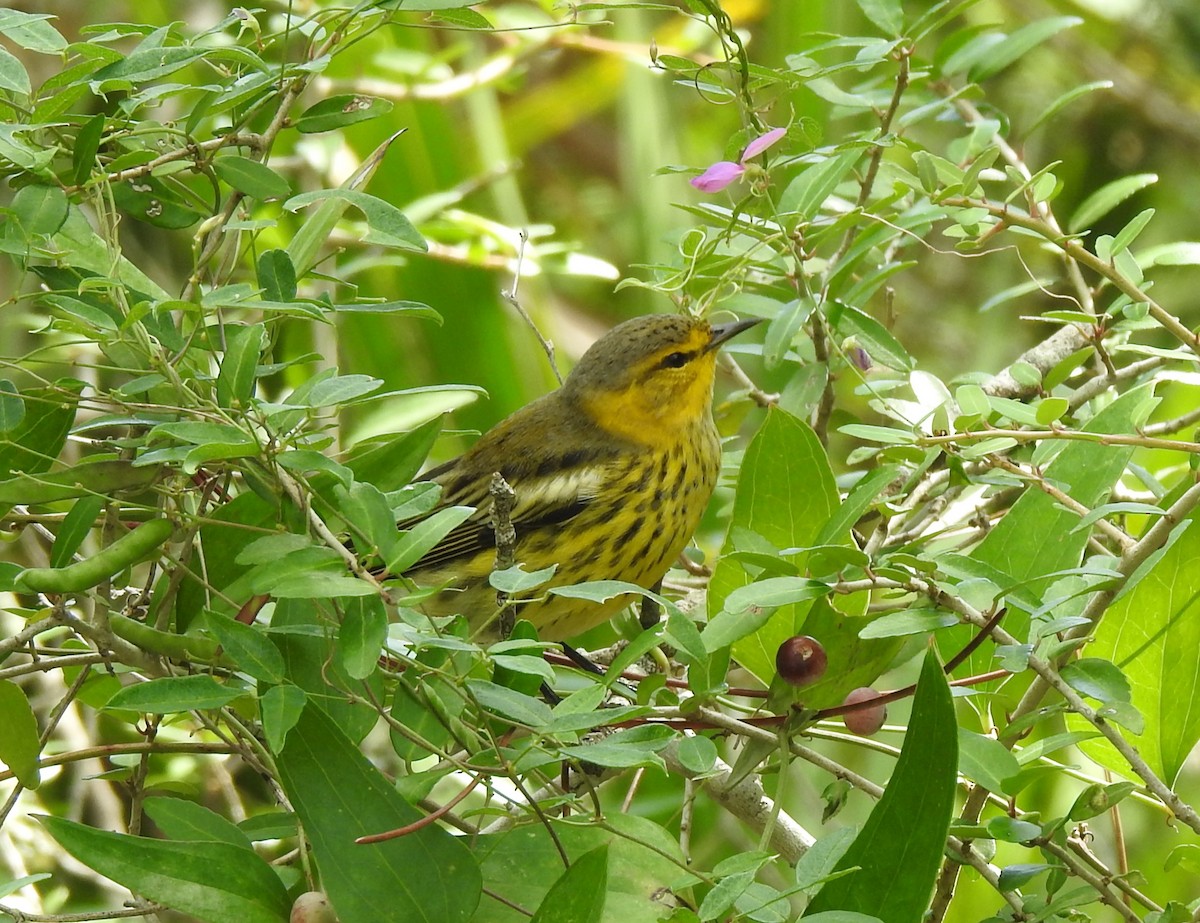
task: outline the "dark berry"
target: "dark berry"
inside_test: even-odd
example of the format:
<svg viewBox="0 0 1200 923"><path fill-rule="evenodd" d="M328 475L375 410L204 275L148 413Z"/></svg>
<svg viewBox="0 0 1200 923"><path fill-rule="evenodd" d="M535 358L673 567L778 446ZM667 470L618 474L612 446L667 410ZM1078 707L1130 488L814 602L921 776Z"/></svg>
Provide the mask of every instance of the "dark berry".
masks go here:
<svg viewBox="0 0 1200 923"><path fill-rule="evenodd" d="M793 636L784 641L778 648L776 656L776 664L778 675L786 682L794 686L804 686L815 682L823 676L827 667L827 657L822 644L810 636Z"/></svg>

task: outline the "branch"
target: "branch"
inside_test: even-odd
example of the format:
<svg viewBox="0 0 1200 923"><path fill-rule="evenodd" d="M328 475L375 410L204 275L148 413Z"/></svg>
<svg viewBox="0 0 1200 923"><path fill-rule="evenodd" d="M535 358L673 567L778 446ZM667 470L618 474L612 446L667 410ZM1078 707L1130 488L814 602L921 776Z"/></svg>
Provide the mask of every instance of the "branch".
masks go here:
<svg viewBox="0 0 1200 923"><path fill-rule="evenodd" d="M712 774L697 779L697 774L678 761L677 743L673 742L660 752L670 772L697 781L711 798L756 832L761 833L770 825L770 847L793 866L814 842L815 838L787 813L780 810L764 790L760 778L754 773L747 774L731 785L732 767L718 759ZM701 713L707 716L721 714L700 708ZM767 738L778 741L777 735L766 733Z"/></svg>

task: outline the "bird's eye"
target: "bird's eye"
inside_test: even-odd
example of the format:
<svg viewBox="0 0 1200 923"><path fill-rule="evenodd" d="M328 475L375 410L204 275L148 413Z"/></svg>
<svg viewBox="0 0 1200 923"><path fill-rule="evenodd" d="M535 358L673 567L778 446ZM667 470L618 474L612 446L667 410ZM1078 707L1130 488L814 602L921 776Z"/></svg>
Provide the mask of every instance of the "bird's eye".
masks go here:
<svg viewBox="0 0 1200 923"><path fill-rule="evenodd" d="M666 356L662 362L662 367L673 368L679 368L686 364L689 358L688 354L681 352L675 352Z"/></svg>

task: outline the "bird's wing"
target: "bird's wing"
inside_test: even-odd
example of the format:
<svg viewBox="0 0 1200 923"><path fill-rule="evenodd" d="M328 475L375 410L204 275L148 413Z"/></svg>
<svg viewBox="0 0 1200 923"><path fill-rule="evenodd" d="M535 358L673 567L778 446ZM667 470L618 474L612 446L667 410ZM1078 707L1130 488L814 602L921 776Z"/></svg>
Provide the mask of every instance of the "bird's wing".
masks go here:
<svg viewBox="0 0 1200 923"><path fill-rule="evenodd" d="M514 474L510 481L515 500L510 517L519 543L522 535L538 528L567 522L583 511L596 497L609 475L609 466L591 464L523 477ZM453 530L409 569L409 573L442 566L459 559L471 557L482 550L495 547L495 537L490 518L492 502L487 482L477 481L458 489L449 489L442 497L440 506L459 505L475 506L476 512ZM414 526L415 520L398 524L402 529Z"/></svg>

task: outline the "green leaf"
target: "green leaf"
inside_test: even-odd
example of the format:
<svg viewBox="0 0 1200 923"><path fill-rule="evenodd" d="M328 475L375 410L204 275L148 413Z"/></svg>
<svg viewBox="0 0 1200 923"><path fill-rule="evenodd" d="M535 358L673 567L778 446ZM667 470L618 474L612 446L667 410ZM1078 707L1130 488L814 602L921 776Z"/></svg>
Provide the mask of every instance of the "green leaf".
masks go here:
<svg viewBox="0 0 1200 923"><path fill-rule="evenodd" d="M40 817L40 821L65 850L89 867L150 900L160 902L180 912L210 923L281 923L289 916L290 902L280 878L253 850L216 842L173 842L96 830L62 818Z"/></svg>
<svg viewBox="0 0 1200 923"><path fill-rule="evenodd" d="M780 212L794 212L802 221L814 219L823 204L837 186L850 172L861 156L861 151L856 148L837 153L807 168L786 187L780 199Z"/></svg>
<svg viewBox="0 0 1200 923"><path fill-rule="evenodd" d="M56 387L27 389L23 394L27 409L23 420L0 441L0 478L7 479L15 472L36 474L47 471L55 461L64 446L76 413L76 402L83 387L83 382L65 379L58 382ZM29 499L19 498L8 502L29 503Z"/></svg>
<svg viewBox="0 0 1200 923"><path fill-rule="evenodd" d="M767 578L734 590L725 598L724 607L728 612L736 614L755 607L764 608L772 608L806 601L826 595L830 592L830 586L819 581L801 577L785 576Z"/></svg>
<svg viewBox="0 0 1200 923"><path fill-rule="evenodd" d="M913 432L896 428L862 424L848 424L837 428L844 434L868 441L886 444L904 445L914 443L916 438Z"/></svg>
<svg viewBox="0 0 1200 923"><path fill-rule="evenodd" d="M864 639L898 637L916 634L923 634L958 624L958 619L953 613L915 610L895 613L882 616L866 625L859 631L859 637Z"/></svg>
<svg viewBox="0 0 1200 923"><path fill-rule="evenodd" d="M338 510L362 551L384 556L397 540L397 525L388 498L373 485L365 482L355 482L348 491L340 487L333 488Z"/></svg>
<svg viewBox="0 0 1200 923"><path fill-rule="evenodd" d="M1138 787L1133 782L1119 782L1106 785L1095 783L1090 785L1077 797L1068 814L1069 819L1076 821L1086 820L1109 811Z"/></svg>
<svg viewBox="0 0 1200 923"><path fill-rule="evenodd" d="M303 193L287 200L282 206L293 213L312 203L334 199L344 201L361 211L367 222L368 230L362 239L366 243L375 243L382 246L425 251L429 248L424 239L401 211L389 203L372 195L356 190L338 188Z"/></svg>
<svg viewBox="0 0 1200 923"><path fill-rule="evenodd" d="M600 923L604 916L608 878L609 846L603 845L575 859L550 889L532 919L532 923Z"/></svg>
<svg viewBox="0 0 1200 923"><path fill-rule="evenodd" d="M280 781L302 823L321 874L322 885L342 923L377 923L383 907L389 919L431 923L456 923L470 919L480 899L481 874L465 842L433 824L403 836L373 845L355 845L356 837L406 826L421 817L325 714L307 705L277 759Z"/></svg>
<svg viewBox="0 0 1200 923"><path fill-rule="evenodd" d="M195 445L216 444L253 447L257 444L250 434L233 425L201 422L168 422L154 427L147 436L151 440L163 436L167 436L181 442Z"/></svg>
<svg viewBox="0 0 1200 923"><path fill-rule="evenodd" d="M727 912L732 908L736 900L753 884L755 873L751 871L743 871L723 877L706 896L697 912L699 919L707 923L726 917Z"/></svg>
<svg viewBox="0 0 1200 923"><path fill-rule="evenodd" d="M900 0L856 0L860 9L867 19L888 36L894 37L899 36L904 25L903 18L903 12Z"/></svg>
<svg viewBox="0 0 1200 923"><path fill-rule="evenodd" d="M540 586L550 580L557 569L557 563L531 572L525 572L519 564L505 570L492 572L489 576L489 583L496 590L510 594L517 594Z"/></svg>
<svg viewBox="0 0 1200 923"><path fill-rule="evenodd" d="M317 263L320 252L349 203L349 199L335 197L326 199L297 231L288 244L287 251L299 277L306 275ZM399 131L386 138L362 163L354 173L346 179L341 188L350 191L358 190L368 182L378 169L390 147L404 131Z"/></svg>
<svg viewBox="0 0 1200 923"><path fill-rule="evenodd" d="M551 588L550 592L556 595L577 599L583 599L599 603L603 603L626 593L653 598L657 601L661 598L639 586L630 582L615 580L598 580L583 583Z"/></svg>
<svg viewBox="0 0 1200 923"><path fill-rule="evenodd" d="M1145 729L1137 741L1138 751L1154 771L1172 786L1200 737L1200 520L1194 515L1178 527L1167 550L1154 556L1129 579L1131 588L1114 603L1095 629L1087 654L1113 662L1128 680L1131 704L1145 717ZM1089 757L1117 771L1128 773L1126 761L1105 741L1088 741L1080 746Z"/></svg>
<svg viewBox="0 0 1200 923"><path fill-rule="evenodd" d="M9 680L0 680L0 724L5 730L0 736L0 762L8 766L22 786L28 789L36 789L40 782L38 767L39 757L41 747L38 724L28 699L21 688Z"/></svg>
<svg viewBox="0 0 1200 923"><path fill-rule="evenodd" d="M303 689L293 685L287 684L271 687L260 700L260 712L265 736L269 747L273 753L278 753L283 747L288 733L296 724L307 701L307 696Z"/></svg>
<svg viewBox="0 0 1200 923"><path fill-rule="evenodd" d="M1081 518L1042 491L1028 487L1012 506L1007 515L1000 519L973 551L970 557L1008 578L1002 588L1033 583L1038 578L1078 566L1087 543L1089 531L1071 532ZM1090 510L1104 502L1132 455L1132 449L1079 441L1066 445L1046 468L1043 476L1051 483L1068 485L1067 494ZM1127 392L1095 416L1084 426L1085 431L1103 433L1134 433L1145 420L1156 403L1151 386L1142 385ZM1022 637L1028 614L1010 609L1004 623L1010 632ZM963 665L968 672L983 672L989 669L990 655L978 654ZM968 633L964 628L961 638L951 634L963 644Z"/></svg>
<svg viewBox="0 0 1200 923"><path fill-rule="evenodd" d="M106 124L106 117L104 113L98 113L86 122L79 130L72 149L73 178L76 184L82 185L87 182L96 163L96 157Z"/></svg>
<svg viewBox="0 0 1200 923"><path fill-rule="evenodd" d="M363 95L346 94L328 97L308 108L294 121L295 128L303 133L317 133L332 130L385 115L393 109L393 103L385 99Z"/></svg>
<svg viewBox="0 0 1200 923"><path fill-rule="evenodd" d="M551 722L552 714L549 707L542 701L509 688L484 680L471 679L467 681L467 686L471 694L482 707L517 724L536 729Z"/></svg>
<svg viewBox="0 0 1200 923"><path fill-rule="evenodd" d="M67 43L60 33L47 21L55 17L42 13L31 13L10 9L0 9L0 33L19 46L32 51L48 54L55 54L62 51L67 47Z"/></svg>
<svg viewBox="0 0 1200 923"><path fill-rule="evenodd" d="M884 465L866 474L856 483L839 508L830 518L820 532L815 544L820 545L830 545L844 540L858 521L870 508L891 482L895 480L902 472L901 467L896 465Z"/></svg>
<svg viewBox="0 0 1200 923"><path fill-rule="evenodd" d="M81 497L72 507L63 521L51 550L49 566L53 568L61 568L70 564L75 553L96 523L107 502L107 498L99 495Z"/></svg>
<svg viewBox="0 0 1200 923"><path fill-rule="evenodd" d="M678 732L664 726L644 725L618 731L613 734L583 745L562 747L561 752L566 756L597 765L615 768L631 768L641 766L663 767L663 763L657 753L678 737Z"/></svg>
<svg viewBox="0 0 1200 923"><path fill-rule="evenodd" d="M29 235L50 236L56 234L66 222L69 211L69 203L64 191L56 186L31 185L19 189L13 198L11 206L23 230Z"/></svg>
<svg viewBox="0 0 1200 923"><path fill-rule="evenodd" d="M222 816L202 805L179 798L160 796L149 796L143 802L146 813L170 839L185 841L207 841L222 842L245 849L252 849L251 840L240 828Z"/></svg>
<svg viewBox="0 0 1200 923"><path fill-rule="evenodd" d="M64 250L59 259L74 269L77 278L86 278L88 273L106 278L114 274L125 285L152 298L168 302L173 297L124 255L117 256L114 264L114 255L107 243L98 235L78 207L72 205L66 223L56 236L54 241ZM4 134L0 124L0 140Z"/></svg>
<svg viewBox="0 0 1200 923"><path fill-rule="evenodd" d="M1076 691L1105 703L1122 702L1131 702L1131 690L1128 680L1117 666L1110 661L1095 657L1090 657L1073 661L1062 668L1061 677Z"/></svg>
<svg viewBox="0 0 1200 923"><path fill-rule="evenodd" d="M719 756L716 746L710 738L702 736L689 736L679 741L676 752L676 756L680 763L692 773L701 776L712 772Z"/></svg>
<svg viewBox="0 0 1200 923"><path fill-rule="evenodd" d="M998 890L1005 892L1014 891L1033 880L1032 879L1055 867L1044 863L1012 864L1001 869L998 885Z"/></svg>
<svg viewBox="0 0 1200 923"><path fill-rule="evenodd" d="M402 574L433 548L454 529L463 523L475 512L473 508L456 506L439 510L416 524L399 538L389 555L386 562L387 570L393 574Z"/></svg>
<svg viewBox="0 0 1200 923"><path fill-rule="evenodd" d="M405 11L435 11L464 8L478 2L478 0L401 0L397 5Z"/></svg>
<svg viewBox="0 0 1200 923"><path fill-rule="evenodd" d="M341 628L338 637L338 653L348 675L357 680L365 679L376 670L388 632L388 621L384 602L376 595L346 600Z"/></svg>
<svg viewBox="0 0 1200 923"><path fill-rule="evenodd" d="M200 546L205 564L204 579L190 574L185 575L179 590L175 613L176 630L186 632L194 620L209 606L231 617L236 610L233 603L224 603L223 597L240 602L250 595L248 587L235 585L235 581L244 576L248 568L235 562L244 547L263 535L263 530L274 530L279 520L279 512L276 506L248 490L215 510L199 531ZM213 595L212 590L220 591L221 596Z"/></svg>
<svg viewBox="0 0 1200 923"><path fill-rule="evenodd" d="M994 738L981 735L960 727L958 731L959 763L960 772L967 778L982 785L990 791L997 793L1005 791L1003 781L1020 773L1020 765L1013 753Z"/></svg>
<svg viewBox="0 0 1200 923"><path fill-rule="evenodd" d="M1063 93L1048 105L1033 121L1023 134L1027 137L1032 134L1036 129L1052 120L1055 115L1072 102L1098 90L1110 89L1114 84L1109 80L1102 80L1075 87Z"/></svg>
<svg viewBox="0 0 1200 923"><path fill-rule="evenodd" d="M1113 256L1117 255L1128 249L1149 223L1155 213L1155 208L1147 208L1126 224L1113 240L1110 250Z"/></svg>
<svg viewBox="0 0 1200 923"><path fill-rule="evenodd" d="M735 497L732 518L722 557L718 560L708 593L708 610L710 619L726 607L726 600L735 590L753 583L753 576L742 563L726 555L736 549L737 529L758 535L775 548L809 547L838 507L838 494L825 451L808 424L774 407L746 450ZM766 685L775 674L775 654L780 643L792 634L811 604L803 602L780 608L766 625L754 634L735 643L732 651L737 660ZM796 567L802 567L807 554L801 553L788 558Z"/></svg>
<svg viewBox="0 0 1200 923"><path fill-rule="evenodd" d="M174 230L190 227L205 216L191 200L182 197L174 191L174 187L152 175L140 176L137 181L111 185L113 199L119 208L139 220L157 227Z"/></svg>
<svg viewBox="0 0 1200 923"><path fill-rule="evenodd" d="M333 625L325 604L306 599L284 599L278 601L272 619L272 638L284 656L288 680L307 694L309 703L327 714L343 733L355 741L361 740L376 724L379 716L374 706L348 700L344 690L362 687L362 683L348 676L335 652L332 639ZM384 693L379 674L364 680L373 697L382 701Z"/></svg>
<svg viewBox="0 0 1200 923"><path fill-rule="evenodd" d="M91 76L94 83L102 85L105 81L115 81L123 83L138 83L161 79L187 66L207 54L208 49L183 46L161 47L140 47L126 57L100 68Z"/></svg>
<svg viewBox="0 0 1200 923"><path fill-rule="evenodd" d="M0 91L6 90L24 96L29 96L32 90L28 74L19 59L0 46Z"/></svg>
<svg viewBox="0 0 1200 923"><path fill-rule="evenodd" d="M415 685L404 676L399 679L391 702L390 715L409 733L404 733L393 726L391 732L392 747L400 758L407 761L417 760L429 755L431 751L446 747L454 743L454 732L445 716L457 716L466 707L463 698L454 687L440 677L428 676ZM430 703L436 699L436 706Z"/></svg>
<svg viewBox="0 0 1200 923"><path fill-rule="evenodd" d="M245 407L254 393L257 367L266 338L266 330L262 324L248 325L227 324L224 328L225 348L216 382L216 393L219 406L228 408Z"/></svg>
<svg viewBox="0 0 1200 923"><path fill-rule="evenodd" d="M970 70L970 80L979 82L997 74L1038 46L1064 30L1081 24L1084 20L1073 16L1060 16L1035 21L1019 28L988 47L986 53Z"/></svg>
<svg viewBox="0 0 1200 923"><path fill-rule="evenodd" d="M937 658L930 648L925 657L914 698L909 727L899 759L883 795L853 843L839 861L835 870L859 869L825 884L807 908L804 919L824 911L846 910L878 916L885 923L909 923L920 918L927 907L939 871L953 810L957 777L957 724L950 690Z"/></svg>
<svg viewBox="0 0 1200 923"><path fill-rule="evenodd" d="M443 23L461 29L481 29L485 30L494 28L491 22L480 13L464 7L433 14L430 18L431 22Z"/></svg>
<svg viewBox="0 0 1200 923"><path fill-rule="evenodd" d="M858 831L856 827L840 827L829 831L820 836L799 859L795 866L795 882L797 887L803 891L811 893L832 875L838 863L857 835Z"/></svg>
<svg viewBox="0 0 1200 923"><path fill-rule="evenodd" d="M763 358L768 369L776 368L793 345L793 341L815 309L815 301L811 296L790 301L776 312L770 322L764 335Z"/></svg>
<svg viewBox="0 0 1200 923"><path fill-rule="evenodd" d="M49 474L23 475L0 481L0 504L22 503L27 504L43 504L95 494L108 495L115 491L141 490L150 486L162 474L159 469L151 467L135 467L125 460L104 460L75 465L71 468Z"/></svg>
<svg viewBox="0 0 1200 923"><path fill-rule="evenodd" d="M1091 227L1118 205L1139 191L1157 182L1158 178L1156 174L1136 174L1112 181L1088 196L1071 217L1068 223L1068 229L1074 233Z"/></svg>
<svg viewBox="0 0 1200 923"><path fill-rule="evenodd" d="M1039 425L1046 426L1060 419L1070 409L1070 403L1066 398L1056 397L1047 397L1039 402L1036 409L1036 419Z"/></svg>
<svg viewBox="0 0 1200 923"><path fill-rule="evenodd" d="M316 472L326 472L334 476L343 488L350 488L354 481L354 474L349 468L314 450L306 449L296 449L281 453L275 457L280 466L289 471L304 475Z"/></svg>
<svg viewBox="0 0 1200 923"><path fill-rule="evenodd" d="M242 694L243 690L219 684L209 675L193 675L160 678L120 688L107 702L106 708L161 714L181 712L197 709L209 709L223 707Z"/></svg>
<svg viewBox="0 0 1200 923"><path fill-rule="evenodd" d="M295 299L297 292L297 284L296 271L286 250L272 249L264 252L259 258L257 265L258 283L266 301L289 302Z"/></svg>
<svg viewBox="0 0 1200 923"><path fill-rule="evenodd" d="M984 417L991 413L991 405L987 394L977 385L970 384L958 387L955 391L955 401L963 414Z"/></svg>
<svg viewBox="0 0 1200 923"><path fill-rule="evenodd" d="M298 832L298 823L295 815L290 812L281 810L266 810L239 823L238 827L245 832L253 842L259 842L263 840L280 839L296 836Z"/></svg>
<svg viewBox="0 0 1200 923"><path fill-rule="evenodd" d="M267 592L279 599L322 599L372 596L377 594L376 588L370 583L347 574L312 572L290 574L276 581L272 581L262 585L262 592Z"/></svg>
<svg viewBox="0 0 1200 923"><path fill-rule="evenodd" d="M0 884L0 900L5 898L28 886L44 881L53 877L50 873L39 873L5 881Z"/></svg>
<svg viewBox="0 0 1200 923"><path fill-rule="evenodd" d="M1007 816L997 816L987 822L986 829L991 837L1004 842L1019 843L1028 842L1042 835L1044 829L1035 823Z"/></svg>
<svg viewBox="0 0 1200 923"><path fill-rule="evenodd" d="M271 169L266 164L237 155L224 155L213 159L213 167L219 178L235 189L255 199L264 200L279 199L290 195L292 190L288 181Z"/></svg>
<svg viewBox="0 0 1200 923"><path fill-rule="evenodd" d="M275 646L260 629L220 615L212 614L207 621L207 626L238 668L258 680L270 683L279 683L283 680L285 669L283 658Z"/></svg>
<svg viewBox="0 0 1200 923"><path fill-rule="evenodd" d="M234 559L237 564L248 565L267 563L278 560L294 552L314 546L312 540L306 536L294 533L276 533L251 540L236 554Z"/></svg>
<svg viewBox="0 0 1200 923"><path fill-rule="evenodd" d="M603 918L604 923L639 923L662 919L667 911L659 896L666 883L679 881L682 858L677 841L658 822L630 814L614 812L605 818L607 830L591 824L550 819L553 835L540 824L523 825L502 834L485 834L476 839L475 853L480 859L488 891L527 909L543 905L547 894L564 872L560 846L573 864L585 854L602 846L608 846L608 869ZM529 918L512 913L487 917L505 923L515 923Z"/></svg>
<svg viewBox="0 0 1200 923"><path fill-rule="evenodd" d="M399 315L429 319L441 324L442 318L440 313L428 305L420 302L400 300L389 300L387 301L366 301L334 304L332 308L335 312L345 314L362 314Z"/></svg>
<svg viewBox="0 0 1200 923"><path fill-rule="evenodd" d="M320 380L305 392L302 400L293 395L299 405L316 408L335 406L351 402L359 398L377 391L384 381L364 374L335 375Z"/></svg>
<svg viewBox="0 0 1200 923"><path fill-rule="evenodd" d="M408 432L402 432L360 442L354 445L347 455L345 463L357 479L369 482L385 492L395 490L408 484L417 473L441 431L443 418L438 416Z"/></svg>
<svg viewBox="0 0 1200 923"><path fill-rule="evenodd" d="M21 423L25 415L25 405L15 384L7 379L0 379L0 433L11 431Z"/></svg>

